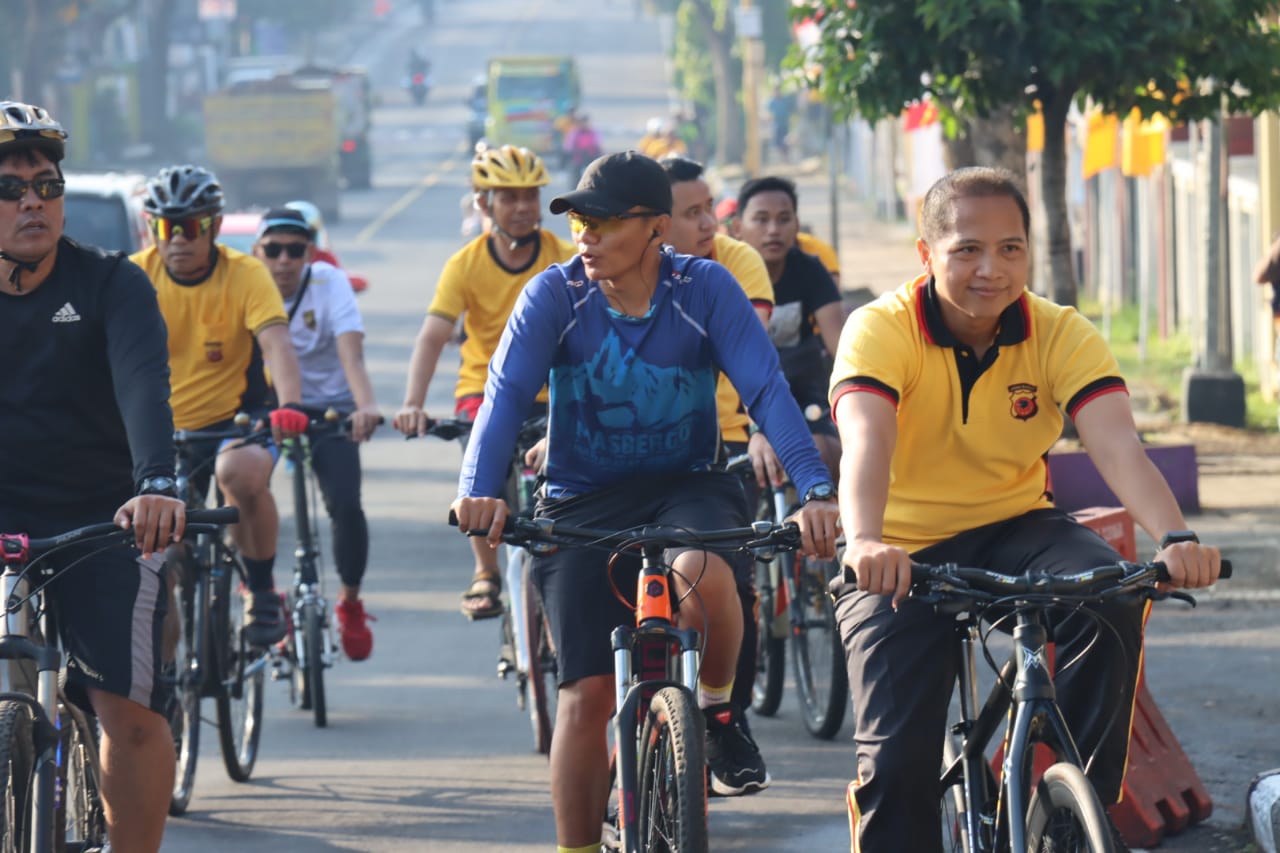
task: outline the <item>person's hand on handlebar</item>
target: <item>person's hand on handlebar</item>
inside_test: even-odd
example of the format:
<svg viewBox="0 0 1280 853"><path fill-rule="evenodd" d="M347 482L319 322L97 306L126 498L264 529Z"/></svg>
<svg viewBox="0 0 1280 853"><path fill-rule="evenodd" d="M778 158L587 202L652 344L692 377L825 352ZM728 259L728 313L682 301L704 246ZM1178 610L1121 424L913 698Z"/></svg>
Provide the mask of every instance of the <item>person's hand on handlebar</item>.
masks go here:
<svg viewBox="0 0 1280 853"><path fill-rule="evenodd" d="M907 550L875 540L855 539L846 543L842 563L854 572L859 590L873 594L893 596L892 605L896 609L902 599L906 597L911 585L911 560Z"/></svg>
<svg viewBox="0 0 1280 853"><path fill-rule="evenodd" d="M274 441L278 444L285 439L293 438L305 432L310 422L309 416L294 404L286 404L270 412L269 420Z"/></svg>
<svg viewBox="0 0 1280 853"><path fill-rule="evenodd" d="M502 544L502 532L510 511L505 501L501 498L483 497L463 497L455 500L451 505L450 509L456 516L459 528L464 534L472 530L489 530L486 540L491 548L496 548Z"/></svg>
<svg viewBox="0 0 1280 853"><path fill-rule="evenodd" d="M537 441L525 454L524 459L525 464L530 468L536 471L542 470L546 460L546 456L547 440L545 436Z"/></svg>
<svg viewBox="0 0 1280 853"><path fill-rule="evenodd" d="M185 505L181 500L156 493L133 497L119 508L113 520L122 529L134 531L136 545L144 558L148 558L157 551L163 551L170 543L181 541L185 526Z"/></svg>
<svg viewBox="0 0 1280 853"><path fill-rule="evenodd" d="M349 417L351 439L356 442L363 442L369 440L375 430L384 420L376 407L362 407L356 409Z"/></svg>
<svg viewBox="0 0 1280 853"><path fill-rule="evenodd" d="M763 433L757 432L750 436L748 444L747 452L751 459L758 486L762 489L766 489L783 485L787 481L787 476L781 463L768 440Z"/></svg>
<svg viewBox="0 0 1280 853"><path fill-rule="evenodd" d="M408 437L420 437L426 435L429 419L427 412L420 407L405 404L393 418L393 427Z"/></svg>
<svg viewBox="0 0 1280 853"><path fill-rule="evenodd" d="M801 535L801 553L823 559L833 559L836 552L836 540L840 534L841 525L839 507L835 500L810 500L802 506L787 520L795 522L799 527Z"/></svg>
<svg viewBox="0 0 1280 853"><path fill-rule="evenodd" d="M1169 545L1157 553L1155 560L1165 564L1170 576L1170 586L1177 588L1192 589L1210 586L1218 580L1221 569L1221 555L1219 549L1192 542L1180 542Z"/></svg>

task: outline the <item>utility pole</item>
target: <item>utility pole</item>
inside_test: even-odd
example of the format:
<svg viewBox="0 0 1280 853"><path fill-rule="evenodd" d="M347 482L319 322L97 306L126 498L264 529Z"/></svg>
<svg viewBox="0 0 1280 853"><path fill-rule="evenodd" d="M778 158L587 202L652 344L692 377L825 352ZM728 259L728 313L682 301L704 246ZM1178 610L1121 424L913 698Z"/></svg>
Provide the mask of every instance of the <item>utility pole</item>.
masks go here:
<svg viewBox="0 0 1280 853"><path fill-rule="evenodd" d="M761 82L763 61L762 24L762 12L753 0L742 0L735 11L735 28L743 44L743 73L742 82L745 123L745 140L744 169L748 178L758 176L761 168L761 144L759 130L759 87Z"/></svg>
<svg viewBox="0 0 1280 853"><path fill-rule="evenodd" d="M1220 110L1216 119L1206 121L1206 189L1204 193L1204 253L1205 275L1203 336L1198 349L1197 363L1183 372L1182 419L1187 422L1204 422L1243 427L1245 422L1245 392L1243 378L1234 371L1231 335L1229 271L1226 233L1228 158L1223 140L1225 111Z"/></svg>

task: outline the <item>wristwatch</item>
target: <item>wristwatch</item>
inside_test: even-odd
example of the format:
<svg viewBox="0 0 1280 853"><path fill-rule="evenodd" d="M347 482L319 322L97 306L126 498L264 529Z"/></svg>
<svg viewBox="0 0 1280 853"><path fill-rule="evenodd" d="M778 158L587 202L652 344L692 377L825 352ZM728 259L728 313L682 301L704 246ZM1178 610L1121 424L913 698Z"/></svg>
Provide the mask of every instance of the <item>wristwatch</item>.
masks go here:
<svg viewBox="0 0 1280 853"><path fill-rule="evenodd" d="M166 476L156 476L143 479L138 487L138 495L162 495L167 497L176 498L178 494L177 484L174 478Z"/></svg>
<svg viewBox="0 0 1280 853"><path fill-rule="evenodd" d="M1166 533L1159 542L1158 550L1163 550L1170 545L1187 542L1191 542L1199 544L1198 536L1192 531L1188 530L1174 530Z"/></svg>
<svg viewBox="0 0 1280 853"><path fill-rule="evenodd" d="M808 503L812 500L832 500L836 498L836 493L834 485L827 481L814 484L804 495L800 504L804 505Z"/></svg>

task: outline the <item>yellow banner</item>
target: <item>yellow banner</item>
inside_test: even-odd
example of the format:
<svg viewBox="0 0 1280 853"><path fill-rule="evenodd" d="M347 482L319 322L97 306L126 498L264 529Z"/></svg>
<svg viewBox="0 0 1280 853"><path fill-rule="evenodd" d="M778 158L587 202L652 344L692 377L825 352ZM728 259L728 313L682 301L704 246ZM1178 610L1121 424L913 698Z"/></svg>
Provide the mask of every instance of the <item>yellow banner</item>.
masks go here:
<svg viewBox="0 0 1280 853"><path fill-rule="evenodd" d="M1119 132L1119 123L1116 116L1103 114L1099 111L1088 115L1085 147L1082 168L1084 178L1091 177L1099 172L1117 166L1117 139Z"/></svg>

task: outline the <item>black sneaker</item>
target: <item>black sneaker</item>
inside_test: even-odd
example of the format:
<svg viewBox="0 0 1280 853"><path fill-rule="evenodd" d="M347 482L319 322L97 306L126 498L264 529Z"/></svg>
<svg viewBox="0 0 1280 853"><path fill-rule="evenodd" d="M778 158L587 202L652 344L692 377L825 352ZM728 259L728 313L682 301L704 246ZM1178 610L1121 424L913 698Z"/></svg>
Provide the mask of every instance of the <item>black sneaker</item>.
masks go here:
<svg viewBox="0 0 1280 853"><path fill-rule="evenodd" d="M285 619L282 598L273 590L259 592L249 592L245 599L245 624L243 630L247 642L253 647L268 647L277 643L284 639L287 633L287 624Z"/></svg>
<svg viewBox="0 0 1280 853"><path fill-rule="evenodd" d="M706 746L710 793L717 796L738 796L755 793L767 787L771 781L760 753L746 726L741 711L729 704L720 704L703 709L707 728Z"/></svg>

